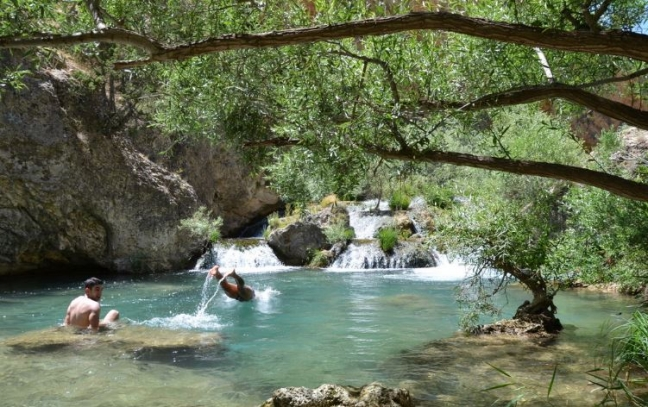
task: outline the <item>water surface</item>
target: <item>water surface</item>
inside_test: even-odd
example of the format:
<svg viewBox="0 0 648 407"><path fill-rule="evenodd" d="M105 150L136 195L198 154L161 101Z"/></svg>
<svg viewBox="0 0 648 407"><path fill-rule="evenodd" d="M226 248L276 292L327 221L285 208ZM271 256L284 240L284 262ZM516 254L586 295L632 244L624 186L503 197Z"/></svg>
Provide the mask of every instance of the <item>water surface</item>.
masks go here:
<svg viewBox="0 0 648 407"><path fill-rule="evenodd" d="M124 330L139 328L148 337L188 333L215 333L222 337L222 346L196 350L184 347L152 352L125 352L118 344L33 350L11 348L0 344L0 406L171 406L258 406L279 387L294 386L317 387L325 382L359 386L373 381L409 388L422 405L489 405L518 396L521 391L528 400L541 400L555 365L559 364L564 375L556 383L556 393L562 396L554 405L591 405L594 395L584 399L576 393L589 390L585 372L602 361L601 331L622 322L636 306L632 299L590 292L561 293L557 298L560 319L567 328L557 344L526 347L500 340L480 345L473 342L436 342L457 335L459 316L454 296L457 274L439 267L429 269L352 271L273 268L241 270L241 274L257 291L257 300L243 304L225 297L206 277L206 270L185 271L172 274L107 281L102 302L103 313L114 307L120 311ZM53 329L62 322L68 302L82 292L79 280L4 284L0 289L0 342L34 332ZM518 380L527 382L525 390L506 388L499 392L479 391L503 379L488 363L515 370ZM500 298L507 317L527 297L519 290L509 290L509 296ZM537 370L541 376L528 376L523 372ZM470 348L476 353L464 354Z"/></svg>

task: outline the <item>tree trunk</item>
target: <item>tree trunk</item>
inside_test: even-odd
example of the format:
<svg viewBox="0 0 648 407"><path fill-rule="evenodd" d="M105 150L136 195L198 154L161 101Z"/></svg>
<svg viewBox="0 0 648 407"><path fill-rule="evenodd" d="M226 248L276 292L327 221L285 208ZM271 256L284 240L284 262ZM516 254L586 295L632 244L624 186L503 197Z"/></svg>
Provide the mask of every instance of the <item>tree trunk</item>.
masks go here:
<svg viewBox="0 0 648 407"><path fill-rule="evenodd" d="M557 308L553 302L554 294L548 292L546 282L539 272L526 269L521 269L509 264L498 264L497 267L516 278L531 291L533 298L531 302L527 300L518 308L512 319L541 324L546 332L551 333L556 333L562 330L562 325L559 319L555 315L557 312Z"/></svg>

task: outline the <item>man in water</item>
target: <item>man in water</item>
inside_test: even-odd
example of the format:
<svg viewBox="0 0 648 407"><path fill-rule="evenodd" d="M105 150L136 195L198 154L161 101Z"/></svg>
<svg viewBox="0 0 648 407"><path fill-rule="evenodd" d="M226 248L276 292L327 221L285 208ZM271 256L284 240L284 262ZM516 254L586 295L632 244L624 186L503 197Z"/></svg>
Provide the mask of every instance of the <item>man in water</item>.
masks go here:
<svg viewBox="0 0 648 407"><path fill-rule="evenodd" d="M118 310L111 310L102 321L100 318L101 307L99 303L101 299L103 288L103 281L95 277L87 279L84 283L84 287L85 295L78 297L71 302L67 310L63 325L69 326L73 326L85 329L89 328L96 332L101 328L120 319Z"/></svg>
<svg viewBox="0 0 648 407"><path fill-rule="evenodd" d="M251 288L245 285L244 281L233 269L229 272L222 275L219 270L219 266L215 265L209 272L210 275L218 280L226 295L231 298L241 301L251 301L255 296L255 291ZM227 277L232 277L236 281L236 285L227 281Z"/></svg>

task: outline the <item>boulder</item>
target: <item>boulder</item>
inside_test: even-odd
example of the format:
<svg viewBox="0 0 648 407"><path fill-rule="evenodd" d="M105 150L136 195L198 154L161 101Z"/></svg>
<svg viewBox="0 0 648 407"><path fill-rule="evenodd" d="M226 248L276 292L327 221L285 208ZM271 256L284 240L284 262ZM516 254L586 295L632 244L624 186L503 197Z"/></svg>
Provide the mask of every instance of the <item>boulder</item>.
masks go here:
<svg viewBox="0 0 648 407"><path fill-rule="evenodd" d="M404 211L399 211L394 214L394 226L398 231L400 236L407 238L411 236L416 233L416 229L415 225L413 221L409 216L408 212Z"/></svg>
<svg viewBox="0 0 648 407"><path fill-rule="evenodd" d="M346 227L350 227L350 220L348 211L343 205L336 205L334 206L328 206L316 213L307 215L303 221L316 224L322 228L325 228L334 225L343 225Z"/></svg>
<svg viewBox="0 0 648 407"><path fill-rule="evenodd" d="M314 252L317 251L331 248L325 235L320 227L315 224L298 221L283 228L273 231L268 238L268 244L280 260L285 264L291 266L302 266L307 264L310 260Z"/></svg>
<svg viewBox="0 0 648 407"><path fill-rule="evenodd" d="M378 383L372 383L359 388L329 384L325 384L315 389L311 389L303 387L295 387L283 388L276 390L271 398L261 405L261 407L413 407L414 404L408 390L399 388L386 388Z"/></svg>

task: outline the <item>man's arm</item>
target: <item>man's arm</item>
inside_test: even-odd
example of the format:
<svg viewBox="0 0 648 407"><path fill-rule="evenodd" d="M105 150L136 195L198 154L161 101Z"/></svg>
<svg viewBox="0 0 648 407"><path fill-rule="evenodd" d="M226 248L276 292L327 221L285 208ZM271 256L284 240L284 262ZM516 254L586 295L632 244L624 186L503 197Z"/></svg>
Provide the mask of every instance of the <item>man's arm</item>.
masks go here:
<svg viewBox="0 0 648 407"><path fill-rule="evenodd" d="M97 309L92 309L89 315L89 325L92 330L96 331L99 329L100 325L100 308L95 308Z"/></svg>

